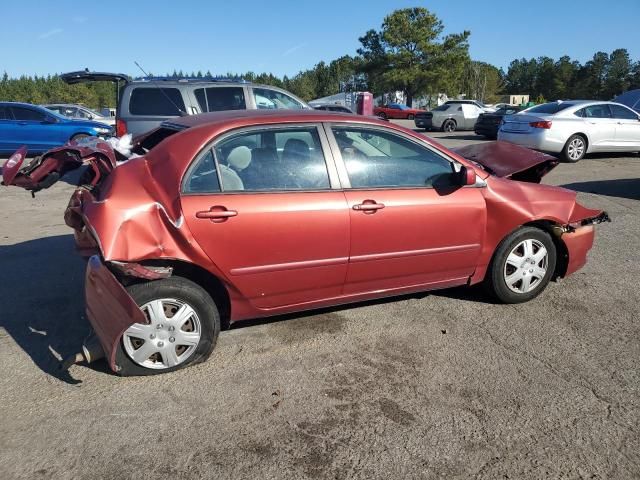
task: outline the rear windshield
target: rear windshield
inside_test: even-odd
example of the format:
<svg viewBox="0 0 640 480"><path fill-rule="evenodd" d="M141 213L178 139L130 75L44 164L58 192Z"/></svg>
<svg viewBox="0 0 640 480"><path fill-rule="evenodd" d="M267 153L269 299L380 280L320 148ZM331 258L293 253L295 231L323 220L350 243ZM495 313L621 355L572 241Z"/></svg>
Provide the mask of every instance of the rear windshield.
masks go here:
<svg viewBox="0 0 640 480"><path fill-rule="evenodd" d="M535 106L529 109L526 113L532 113L553 114L558 113L558 112L570 107L573 106L571 103L565 102L560 103L548 103Z"/></svg>
<svg viewBox="0 0 640 480"><path fill-rule="evenodd" d="M144 155L165 139L182 130L177 127L161 127L152 131L141 139L132 149L132 152L140 155Z"/></svg>
<svg viewBox="0 0 640 480"><path fill-rule="evenodd" d="M176 88L146 87L133 88L131 95L129 107L129 112L133 115L179 116L181 111L185 113L185 105L180 91Z"/></svg>

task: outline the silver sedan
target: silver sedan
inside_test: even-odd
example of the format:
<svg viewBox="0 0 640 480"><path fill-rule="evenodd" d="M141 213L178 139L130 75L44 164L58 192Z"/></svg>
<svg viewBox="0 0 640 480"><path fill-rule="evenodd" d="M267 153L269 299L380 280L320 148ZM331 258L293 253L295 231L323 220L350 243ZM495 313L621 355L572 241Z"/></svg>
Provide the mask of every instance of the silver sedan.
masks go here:
<svg viewBox="0 0 640 480"><path fill-rule="evenodd" d="M596 152L629 152L640 151L640 116L626 106L612 102L592 101L562 101L538 105L513 115L505 116L498 132L498 140L510 142L538 150L562 155L568 162L576 162L583 158L585 154Z"/></svg>

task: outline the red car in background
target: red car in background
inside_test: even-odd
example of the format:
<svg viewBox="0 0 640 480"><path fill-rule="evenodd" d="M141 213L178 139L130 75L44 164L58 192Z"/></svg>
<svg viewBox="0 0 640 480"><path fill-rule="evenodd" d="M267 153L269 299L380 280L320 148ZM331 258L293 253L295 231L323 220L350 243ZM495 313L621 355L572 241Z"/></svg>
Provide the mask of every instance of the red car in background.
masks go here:
<svg viewBox="0 0 640 480"><path fill-rule="evenodd" d="M4 183L36 191L49 186L66 171L85 163L90 166L65 213L65 222L74 229L79 251L89 257L86 273L86 313L98 339L84 347L85 357L105 355L111 368L123 376L168 372L206 359L213 350L219 331L232 322L418 291L481 283L500 302L515 303L528 301L540 294L551 280L571 274L584 265L594 239L594 224L608 220L606 213L579 205L574 191L538 184L541 177L559 163L553 157L514 145L489 142L452 151L412 131L377 119L318 111L228 111L176 118L134 141L131 159L122 158L100 139L83 140L51 151L23 169L24 148L9 159L4 171Z"/></svg>
<svg viewBox="0 0 640 480"><path fill-rule="evenodd" d="M388 105L376 107L374 109L374 115L375 115L383 119L403 119L414 120L416 113L422 113L427 112L424 110L414 109L402 104L393 103Z"/></svg>

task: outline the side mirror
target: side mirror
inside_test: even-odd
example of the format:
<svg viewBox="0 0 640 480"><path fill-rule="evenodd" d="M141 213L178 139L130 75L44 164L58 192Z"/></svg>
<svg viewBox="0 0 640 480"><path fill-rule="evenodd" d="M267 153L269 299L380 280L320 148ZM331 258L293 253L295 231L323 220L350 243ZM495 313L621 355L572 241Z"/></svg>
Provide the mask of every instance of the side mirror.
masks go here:
<svg viewBox="0 0 640 480"><path fill-rule="evenodd" d="M475 185L476 183L477 178L476 177L476 173L474 169L463 166L461 169L460 173L462 177L462 185L466 186L471 185Z"/></svg>
<svg viewBox="0 0 640 480"><path fill-rule="evenodd" d="M88 118L89 120L93 120L94 118L94 116L90 114L89 113Z"/></svg>

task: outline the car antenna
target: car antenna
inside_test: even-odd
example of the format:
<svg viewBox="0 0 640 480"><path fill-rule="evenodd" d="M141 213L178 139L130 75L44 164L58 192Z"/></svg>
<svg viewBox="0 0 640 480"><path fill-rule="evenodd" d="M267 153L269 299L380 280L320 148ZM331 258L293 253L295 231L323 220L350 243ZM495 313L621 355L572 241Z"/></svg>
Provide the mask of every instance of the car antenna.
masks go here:
<svg viewBox="0 0 640 480"><path fill-rule="evenodd" d="M140 65L137 61L134 61L134 64L138 67L154 86L156 86L176 109L179 112L180 116L186 116L187 113L180 109L177 105L169 96L161 86L157 84L157 83Z"/></svg>

